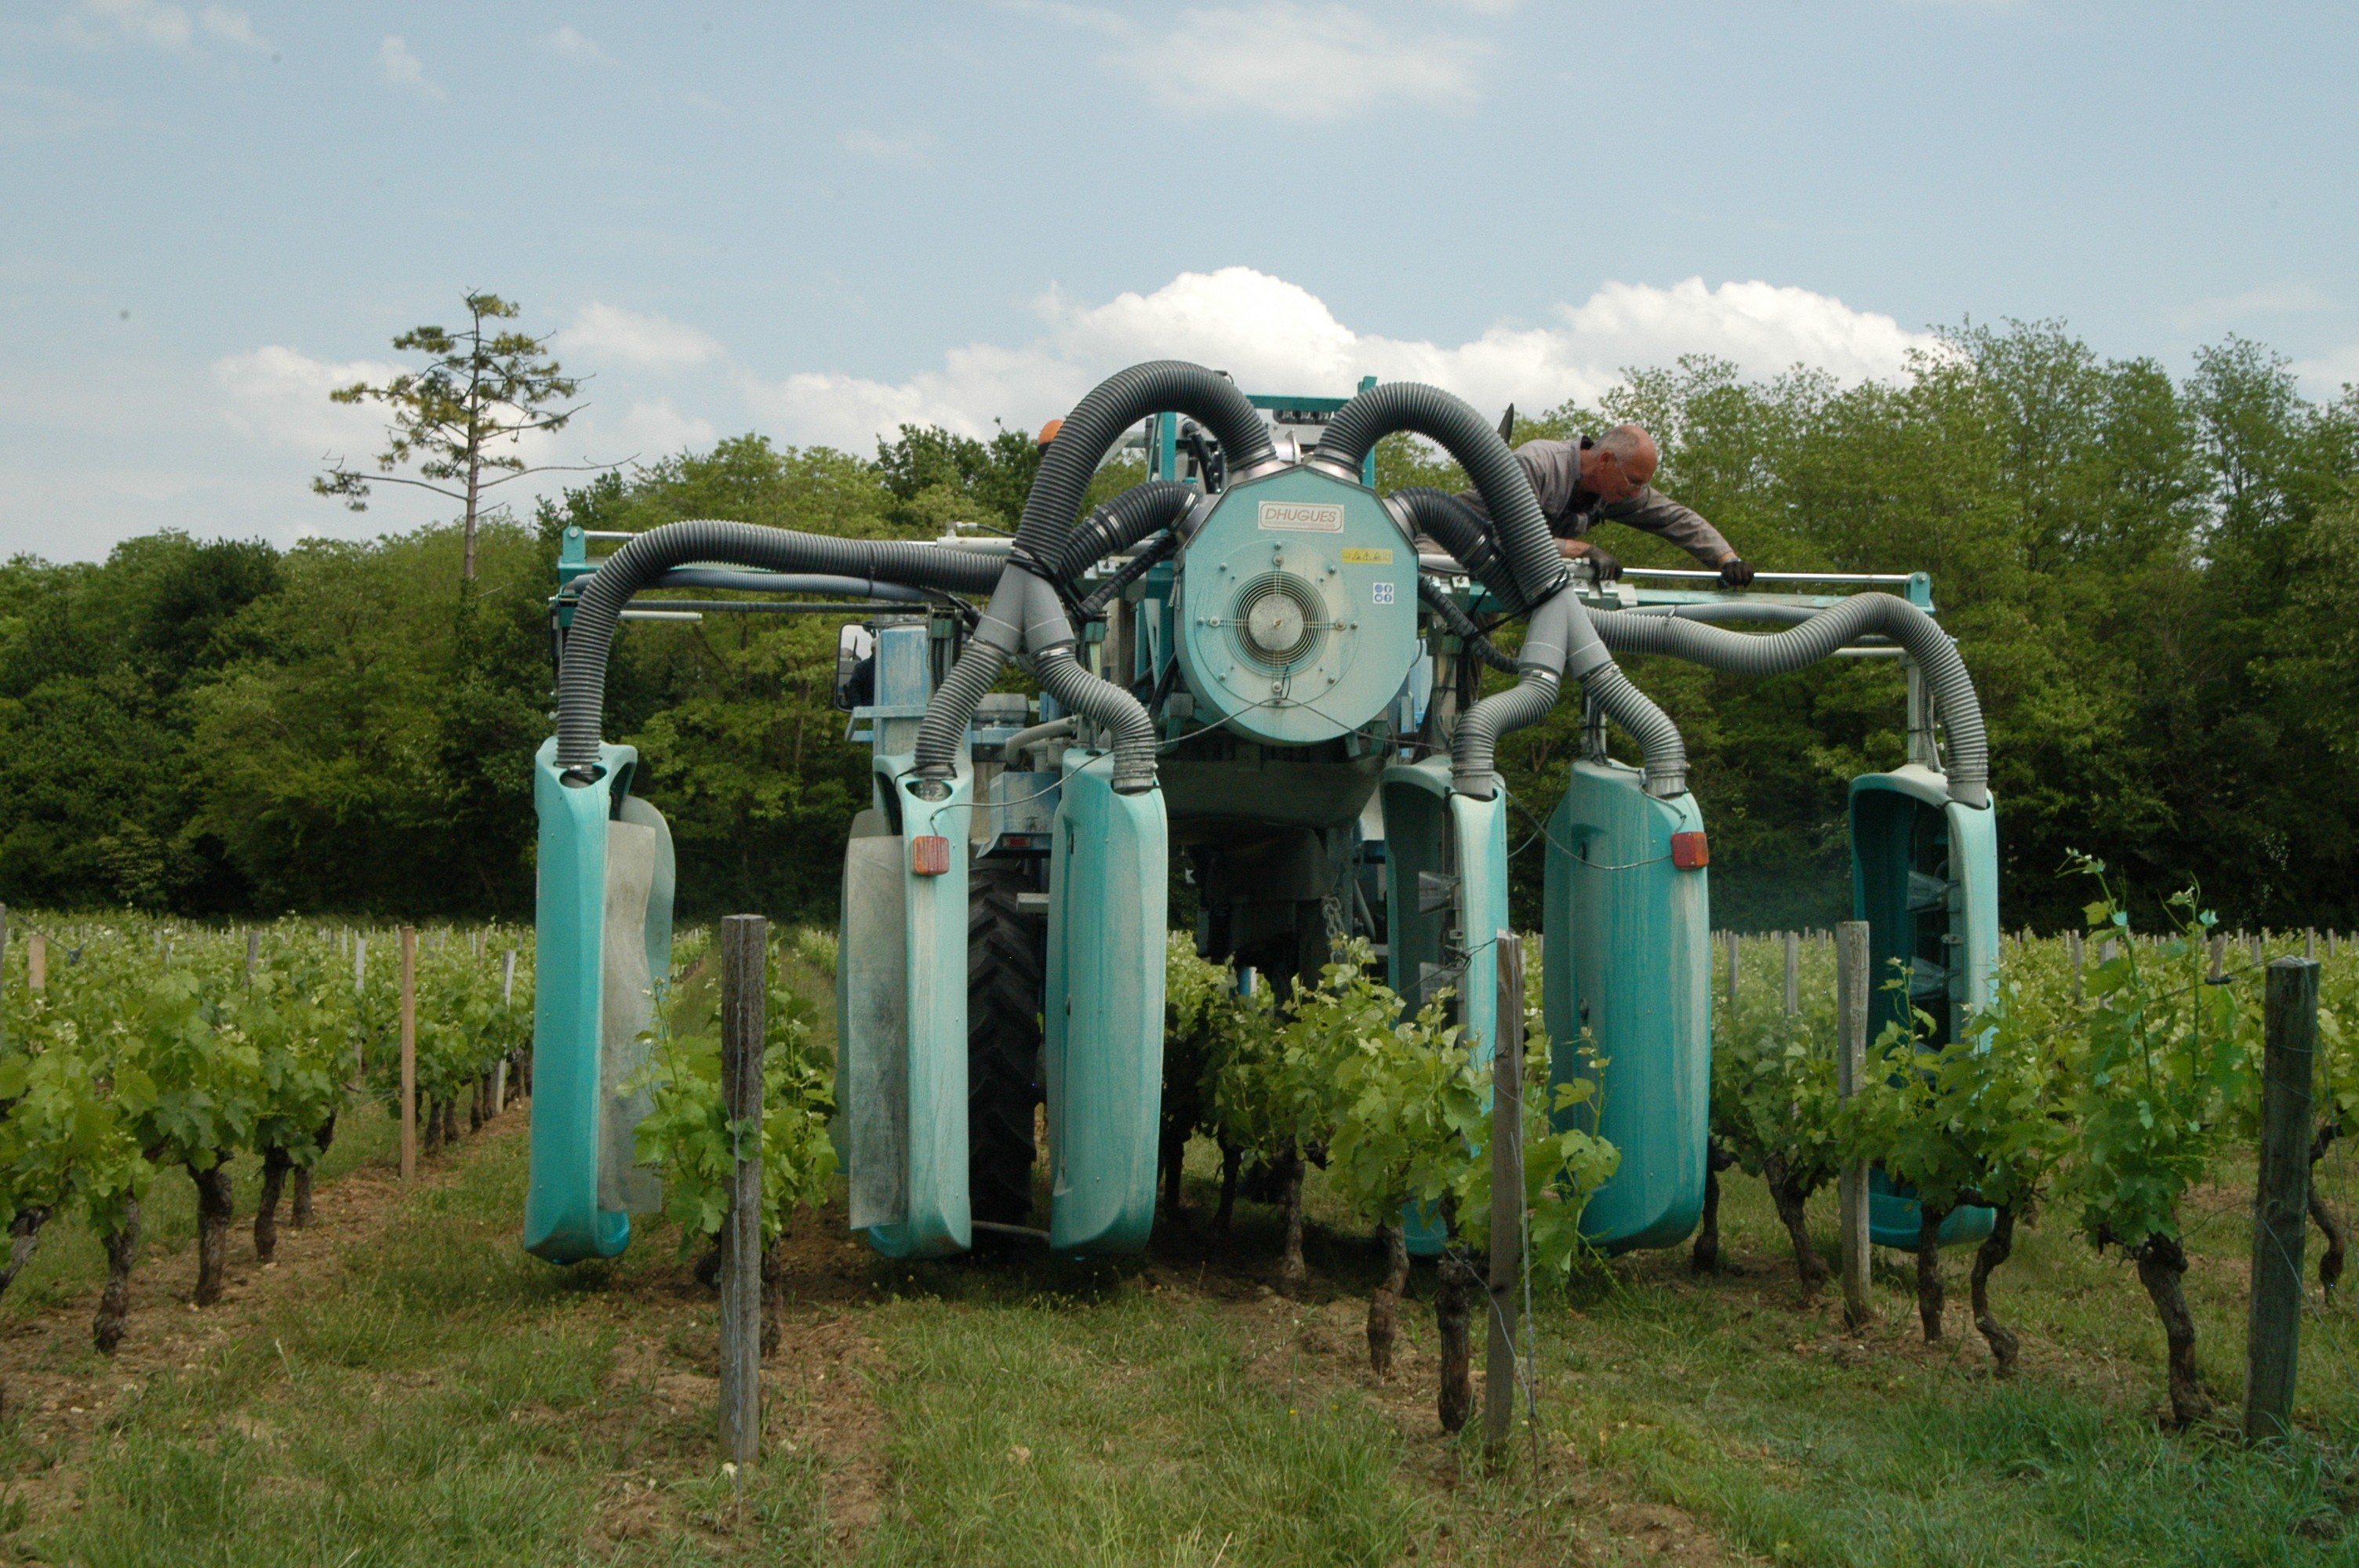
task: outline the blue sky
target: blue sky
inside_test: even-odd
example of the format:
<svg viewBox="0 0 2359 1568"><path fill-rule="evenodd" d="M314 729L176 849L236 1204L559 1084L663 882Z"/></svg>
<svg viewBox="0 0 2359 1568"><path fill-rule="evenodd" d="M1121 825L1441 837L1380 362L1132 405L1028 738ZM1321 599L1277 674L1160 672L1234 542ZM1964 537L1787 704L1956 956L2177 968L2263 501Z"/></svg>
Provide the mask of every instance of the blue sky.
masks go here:
<svg viewBox="0 0 2359 1568"><path fill-rule="evenodd" d="M447 508L392 492L357 518L305 489L323 452L370 453L375 420L327 404L327 387L396 362L388 340L480 287L516 297L589 384L590 410L536 457L642 460L744 429L860 449L901 419L1037 425L1119 364L1166 353L1207 360L1269 390L1343 390L1361 373L1440 380L1488 406L1593 394L1623 365L1720 352L1764 374L1800 360L1848 377L1892 374L1927 328L1969 319L2064 318L2108 355L2150 354L2182 371L2196 346L2236 331L2284 351L2316 396L2359 378L2359 6L2239 7L1954 0L1619 6L1487 0L1131 6L1079 4L408 6L12 0L0 21L0 551L86 559L154 527L276 540L417 525Z"/></svg>

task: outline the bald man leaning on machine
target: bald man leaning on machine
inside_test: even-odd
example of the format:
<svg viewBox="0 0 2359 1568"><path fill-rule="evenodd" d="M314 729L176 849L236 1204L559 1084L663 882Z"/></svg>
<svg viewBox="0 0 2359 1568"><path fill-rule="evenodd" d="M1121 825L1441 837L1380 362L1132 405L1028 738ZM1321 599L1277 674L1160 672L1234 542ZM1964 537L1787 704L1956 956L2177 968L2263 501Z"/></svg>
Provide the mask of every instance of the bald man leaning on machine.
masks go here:
<svg viewBox="0 0 2359 1568"><path fill-rule="evenodd" d="M1620 576L1621 565L1610 553L1588 542L1587 535L1600 521L1614 521L1659 535L1685 549L1704 566L1717 570L1723 586L1739 589L1753 581L1753 569L1701 515L1652 489L1650 481L1660 461L1655 441L1643 427L1626 423L1594 439L1584 436L1578 440L1534 439L1515 449L1565 557L1593 559L1601 581ZM1460 499L1483 511L1480 495L1467 491Z"/></svg>

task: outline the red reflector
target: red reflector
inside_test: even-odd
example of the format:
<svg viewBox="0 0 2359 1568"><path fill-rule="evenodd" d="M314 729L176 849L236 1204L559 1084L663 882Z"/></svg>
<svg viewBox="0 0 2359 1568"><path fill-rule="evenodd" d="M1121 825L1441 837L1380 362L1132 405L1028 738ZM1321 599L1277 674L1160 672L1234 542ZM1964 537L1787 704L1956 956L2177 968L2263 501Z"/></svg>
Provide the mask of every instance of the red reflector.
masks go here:
<svg viewBox="0 0 2359 1568"><path fill-rule="evenodd" d="M951 868L951 845L947 838L939 836L917 837L911 840L912 870L915 874L924 876L946 874Z"/></svg>
<svg viewBox="0 0 2359 1568"><path fill-rule="evenodd" d="M1675 867L1681 870L1694 870L1709 866L1710 855L1707 836L1702 831L1676 832L1671 838L1672 858Z"/></svg>

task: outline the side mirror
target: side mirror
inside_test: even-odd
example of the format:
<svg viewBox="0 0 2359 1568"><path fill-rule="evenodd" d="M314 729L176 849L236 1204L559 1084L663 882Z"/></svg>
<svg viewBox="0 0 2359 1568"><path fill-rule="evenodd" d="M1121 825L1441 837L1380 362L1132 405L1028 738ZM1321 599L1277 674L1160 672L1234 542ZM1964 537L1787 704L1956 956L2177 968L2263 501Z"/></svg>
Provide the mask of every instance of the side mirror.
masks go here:
<svg viewBox="0 0 2359 1568"><path fill-rule="evenodd" d="M832 700L834 708L846 711L874 702L875 637L865 626L849 622L840 629Z"/></svg>

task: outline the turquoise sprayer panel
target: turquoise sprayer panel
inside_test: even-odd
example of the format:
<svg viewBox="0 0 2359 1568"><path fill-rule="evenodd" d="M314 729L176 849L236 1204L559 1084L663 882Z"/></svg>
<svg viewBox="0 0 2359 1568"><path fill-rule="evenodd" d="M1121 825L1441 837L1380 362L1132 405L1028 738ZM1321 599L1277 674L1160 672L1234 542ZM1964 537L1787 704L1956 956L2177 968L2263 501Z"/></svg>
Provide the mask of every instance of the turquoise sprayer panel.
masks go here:
<svg viewBox="0 0 2359 1568"><path fill-rule="evenodd" d="M1691 794L1663 801L1646 795L1641 772L1617 762L1578 762L1549 827L1545 875L1544 1010L1554 1057L1552 1079L1562 1083L1582 1071L1575 1045L1586 1030L1603 1061L1598 1098L1563 1114L1559 1125L1577 1123L1612 1141L1622 1154L1618 1171L1593 1195L1582 1220L1586 1238L1607 1251L1675 1246L1691 1231L1701 1212L1706 1167L1710 1084L1710 923L1706 869L1680 870L1672 863L1672 834L1703 831L1700 810Z"/></svg>
<svg viewBox="0 0 2359 1568"><path fill-rule="evenodd" d="M1421 1007L1428 977L1458 993L1457 1021L1464 1027L1477 1066L1487 1068L1495 1037L1497 972L1495 935L1509 925L1506 822L1509 806L1504 788L1489 802L1453 794L1447 757L1386 768L1383 780L1388 909L1387 981L1411 1009ZM1422 1257L1437 1254L1448 1234L1437 1217L1412 1210L1404 1215L1409 1250ZM1452 880L1449 902L1432 912L1419 911L1419 873Z"/></svg>
<svg viewBox="0 0 2359 1568"><path fill-rule="evenodd" d="M530 1164L524 1240L528 1250L558 1263L618 1255L630 1241L630 1209L651 1206L653 1181L634 1169L630 1149L632 1097L620 1094L613 1055L628 1055L635 1022L649 1004L637 990L669 973L673 874L669 830L655 809L627 794L638 756L632 747L601 746L602 776L592 784L569 789L559 777L553 737L535 758L535 801L538 816L537 970ZM618 831L639 836L629 845L631 909L609 910L610 844Z"/></svg>
<svg viewBox="0 0 2359 1568"><path fill-rule="evenodd" d="M908 1076L906 885L907 845L881 808L858 813L847 839L841 892L837 974L837 1121L831 1130L847 1178L848 1222L853 1231L899 1224L907 1217Z"/></svg>
<svg viewBox="0 0 2359 1568"><path fill-rule="evenodd" d="M1944 775L1913 763L1890 773L1856 777L1850 790L1855 917L1869 922L1872 977L1871 1040L1889 1022L1907 1018L1911 1006L1931 1017L1934 1044L1956 1040L1972 1011L1988 1005L1995 996L2000 947L1995 805L1974 809L1950 799ZM1919 1211L1912 1191L1877 1173L1871 1184L1870 1230L1875 1244L1913 1249L1919 1244ZM1951 1214L1940 1232L1944 1245L1977 1242L1989 1234L1995 1217L1990 1209L1972 1207ZM1886 989L1898 980L1906 992Z"/></svg>
<svg viewBox="0 0 2359 1568"><path fill-rule="evenodd" d="M1047 1089L1052 1182L1051 1246L1061 1250L1135 1251L1147 1243L1154 1215L1163 1054L1169 834L1160 790L1124 796L1111 788L1111 754L1075 748L1067 751L1053 842L1045 989Z"/></svg>
<svg viewBox="0 0 2359 1568"><path fill-rule="evenodd" d="M1904 1184L1894 1183L1879 1166L1870 1168L1870 1240L1875 1245L1897 1248L1914 1252L1919 1245L1922 1210L1914 1191ZM1984 1207L1962 1206L1951 1212L1939 1229L1940 1246L1977 1245L1989 1236L1995 1225L1995 1212Z"/></svg>
<svg viewBox="0 0 2359 1568"><path fill-rule="evenodd" d="M947 798L930 803L915 795L916 778L903 776L908 759L878 755L879 784L897 799L903 832L896 836L903 912L902 990L907 1054L900 1218L865 1227L873 1247L886 1257L935 1257L962 1251L971 1245L967 1086L967 951L969 879L968 825L972 813L972 773L962 766ZM920 876L912 870L911 841L929 836L949 839L947 872Z"/></svg>
<svg viewBox="0 0 2359 1568"><path fill-rule="evenodd" d="M1386 963L1387 985L1413 1008L1420 1005L1420 978L1427 966L1440 966L1445 945L1458 920L1454 900L1433 911L1419 908L1420 875L1455 876L1455 843L1449 827L1447 764L1435 758L1423 764L1388 766L1379 784L1385 827L1388 946Z"/></svg>

